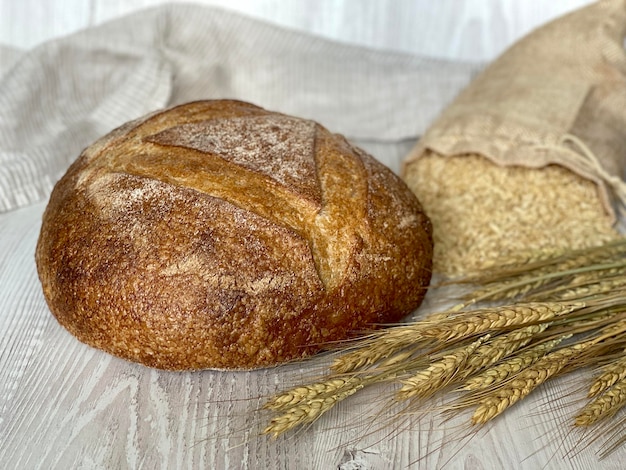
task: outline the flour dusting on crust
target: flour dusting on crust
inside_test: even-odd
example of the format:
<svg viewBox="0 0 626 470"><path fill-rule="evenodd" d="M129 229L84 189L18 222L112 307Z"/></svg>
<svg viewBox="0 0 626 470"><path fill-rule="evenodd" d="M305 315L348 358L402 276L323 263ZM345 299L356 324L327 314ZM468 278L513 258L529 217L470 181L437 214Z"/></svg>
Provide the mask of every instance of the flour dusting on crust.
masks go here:
<svg viewBox="0 0 626 470"><path fill-rule="evenodd" d="M314 122L280 115L264 115L211 120L189 123L173 127L146 138L149 142L188 148L215 155L238 165L265 175L285 186L318 203L321 199L321 192L316 172L315 151L315 134L316 130Z"/></svg>

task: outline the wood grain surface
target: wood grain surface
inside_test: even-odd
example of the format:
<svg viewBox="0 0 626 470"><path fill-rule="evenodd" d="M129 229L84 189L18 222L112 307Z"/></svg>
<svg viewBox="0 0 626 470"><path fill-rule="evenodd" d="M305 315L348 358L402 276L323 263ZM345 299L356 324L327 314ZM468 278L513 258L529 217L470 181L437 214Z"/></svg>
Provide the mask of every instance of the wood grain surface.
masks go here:
<svg viewBox="0 0 626 470"><path fill-rule="evenodd" d="M195 3L219 6L280 25L337 40L376 48L444 58L483 61L492 59L514 41L535 27L564 13L590 3L590 0L375 0L196 0ZM38 0L0 0L0 43L22 48L30 48L46 40L97 24L136 10L165 3L192 3L188 0Z"/></svg>
<svg viewBox="0 0 626 470"><path fill-rule="evenodd" d="M575 391L576 382L570 378L552 383L481 430L469 433L468 416L444 423L437 414L403 415L400 408L384 410L390 389L376 388L353 396L307 429L275 439L259 434L268 416L259 411L265 397L284 387L311 378L329 362L324 356L305 363L248 372L163 372L124 361L81 344L56 323L44 304L32 259L43 203L0 215L0 239L9 241L0 252L0 313L0 461L6 469L46 468L163 469L227 468L328 469L446 468L453 469L540 468L587 469L598 465L598 444L579 448L579 435L571 430L568 401L557 398ZM600 464L603 469L621 469L622 449ZM447 297L431 294L422 312L437 308ZM582 398L579 392L568 398Z"/></svg>
<svg viewBox="0 0 626 470"><path fill-rule="evenodd" d="M259 411L265 396L311 377L326 366L330 358L321 356L305 363L248 372L164 372L123 361L79 343L56 322L45 305L35 269L34 250L45 205L41 203L0 215L0 468L13 469L398 469L618 469L623 468L624 447L600 462L597 454L601 441L586 446L571 426L572 404L583 399L576 376L553 381L484 428L470 429L467 416L444 422L437 414L406 415L398 408L385 408L390 389L376 388L354 395L307 429L274 439L260 434L267 416ZM521 34L547 18L587 2L475 1L359 2L349 0L314 2L230 1L232 8L338 39L423 54L477 60L487 60ZM15 57L14 48L27 48L51 38L157 2L134 0L70 0L58 2L0 0L0 42L13 47L0 57ZM395 170L413 142L405 142L392 146L363 142L364 146ZM432 291L420 313L435 310L447 301L446 293ZM416 30L408 17L430 17Z"/></svg>

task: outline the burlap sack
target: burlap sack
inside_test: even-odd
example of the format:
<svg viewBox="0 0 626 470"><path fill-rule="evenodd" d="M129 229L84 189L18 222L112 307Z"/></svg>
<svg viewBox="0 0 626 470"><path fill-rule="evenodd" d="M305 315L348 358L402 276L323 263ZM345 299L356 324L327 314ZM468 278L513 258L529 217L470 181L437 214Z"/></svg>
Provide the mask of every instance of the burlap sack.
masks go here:
<svg viewBox="0 0 626 470"><path fill-rule="evenodd" d="M626 163L626 55L623 44L626 33L626 0L603 0L554 21L536 30L515 44L480 74L437 119L409 155L405 163L404 176L420 198L432 199L430 212L443 211L450 200L437 207L437 198L446 198L446 190L441 184L429 189L420 189L436 176L446 178L446 166L461 157L472 156L476 165L483 157L502 171L501 190L507 188L507 178L523 168L552 170L551 164L565 168L594 186L593 197L598 199L601 214L609 227L626 205L626 186L622 179ZM468 236L476 241L489 233L497 239L489 250L489 258L495 254L510 254L512 232L497 234L497 227L486 228L484 232L474 228ZM552 227L557 235L542 241L540 232L531 236L532 243L513 243L517 249L545 248L554 241L576 245L576 240L562 240L558 227ZM611 228L599 227L604 219L590 220L597 237L579 233L580 245L589 244L592 238L610 238ZM452 269L449 262L446 270L461 271L489 262L486 258L470 261L459 252L451 261L458 269ZM471 208L486 215L485 226L489 226L489 217L507 209L506 206ZM537 231L545 232L553 222L537 221ZM420 162L425 158L445 159L437 165ZM530 179L528 190L552 191L543 179L544 188L533 188ZM470 239L463 249L473 251ZM575 217L577 208L572 206L570 215ZM444 239L451 248L456 241ZM539 197L532 203L542 203ZM472 205L482 201L471 200ZM460 175L469 179L473 175ZM429 191L439 194L423 194Z"/></svg>

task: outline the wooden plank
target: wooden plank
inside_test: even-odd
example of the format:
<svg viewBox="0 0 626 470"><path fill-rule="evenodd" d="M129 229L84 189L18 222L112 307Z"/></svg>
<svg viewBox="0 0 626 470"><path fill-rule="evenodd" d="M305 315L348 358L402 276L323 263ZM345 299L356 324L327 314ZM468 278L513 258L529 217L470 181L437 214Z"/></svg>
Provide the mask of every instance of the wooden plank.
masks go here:
<svg viewBox="0 0 626 470"><path fill-rule="evenodd" d="M480 61L492 59L515 40L533 28L561 14L589 3L591 0L564 0L557 2L526 2L519 0L437 0L385 0L364 2L360 0L300 0L296 2L278 2L274 0L197 0L196 3L226 8L284 26L316 34L340 41L377 48L443 58ZM0 0L0 43L28 48L59 35L63 35L140 9L167 3L163 0L75 0L59 2L42 2L38 0Z"/></svg>
<svg viewBox="0 0 626 470"><path fill-rule="evenodd" d="M63 0L62 2L34 0L0 0L0 43L24 49L28 49L50 39L70 33L88 26L91 20L92 0Z"/></svg>

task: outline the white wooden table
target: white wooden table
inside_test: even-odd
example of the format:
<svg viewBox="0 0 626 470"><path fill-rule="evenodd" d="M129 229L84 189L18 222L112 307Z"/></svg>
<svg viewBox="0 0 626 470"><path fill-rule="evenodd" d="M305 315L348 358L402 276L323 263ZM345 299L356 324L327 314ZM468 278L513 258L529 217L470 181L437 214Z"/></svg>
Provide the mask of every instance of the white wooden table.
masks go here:
<svg viewBox="0 0 626 470"><path fill-rule="evenodd" d="M572 378L555 381L467 439L462 439L469 428L465 420L443 423L436 415L412 416L383 429L368 426L394 416L392 410L373 420L386 396L381 388L355 395L308 429L275 439L259 435L266 416L258 412L264 396L305 379L329 362L324 356L302 364L250 372L163 372L132 364L82 345L57 324L45 305L36 276L33 255L44 205L40 203L0 215L0 240L9 240L0 251L0 468L193 469L197 468L340 469L440 468L457 469L554 468L559 469L622 468L626 449L621 449L605 460L598 462L598 443L583 448L571 427L571 412L566 401L552 400L573 391L571 398L581 397ZM556 15L589 2L575 0L547 2L518 0L365 1L223 1L205 2L225 5L258 17L344 41L431 56L469 60L489 60L528 29ZM46 40L158 2L146 0L69 0L50 2L42 0L0 0L0 44L24 50ZM436 308L440 299L430 294L423 311ZM19 52L3 49L0 61L19 56Z"/></svg>

